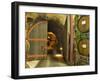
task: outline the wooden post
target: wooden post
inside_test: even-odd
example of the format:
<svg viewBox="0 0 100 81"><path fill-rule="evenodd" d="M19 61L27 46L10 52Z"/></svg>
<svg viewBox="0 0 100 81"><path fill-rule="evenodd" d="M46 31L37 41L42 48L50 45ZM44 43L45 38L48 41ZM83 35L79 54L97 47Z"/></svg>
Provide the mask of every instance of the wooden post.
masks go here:
<svg viewBox="0 0 100 81"><path fill-rule="evenodd" d="M69 45L70 50L69 55L70 53L70 58L69 56L70 61L70 65L73 65L74 63L73 57L74 57L73 49L74 39L74 22L73 15L70 15L70 47Z"/></svg>

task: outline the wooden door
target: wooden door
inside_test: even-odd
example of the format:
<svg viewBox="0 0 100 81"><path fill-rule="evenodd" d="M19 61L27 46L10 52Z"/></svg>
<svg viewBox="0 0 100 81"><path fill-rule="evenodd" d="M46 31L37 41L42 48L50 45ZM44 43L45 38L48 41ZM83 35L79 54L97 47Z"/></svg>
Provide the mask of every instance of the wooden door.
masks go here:
<svg viewBox="0 0 100 81"><path fill-rule="evenodd" d="M27 40L28 40L30 45L29 48L27 56L27 59L28 57L30 61L31 60L42 59L43 58L44 59L47 55L47 48L46 50L47 44L47 34L48 36L47 32L47 28L48 30L47 25L47 21L39 21L39 22L32 26L29 31L28 33L28 37Z"/></svg>

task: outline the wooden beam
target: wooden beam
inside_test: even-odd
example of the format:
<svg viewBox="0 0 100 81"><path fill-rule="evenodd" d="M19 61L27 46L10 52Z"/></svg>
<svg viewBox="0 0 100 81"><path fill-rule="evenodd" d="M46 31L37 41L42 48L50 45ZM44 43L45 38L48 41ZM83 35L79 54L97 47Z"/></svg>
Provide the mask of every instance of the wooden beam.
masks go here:
<svg viewBox="0 0 100 81"><path fill-rule="evenodd" d="M70 60L70 64L73 65L74 63L73 57L74 57L73 49L74 39L74 22L73 15L70 15L70 47L69 45L70 49L70 58L69 56Z"/></svg>

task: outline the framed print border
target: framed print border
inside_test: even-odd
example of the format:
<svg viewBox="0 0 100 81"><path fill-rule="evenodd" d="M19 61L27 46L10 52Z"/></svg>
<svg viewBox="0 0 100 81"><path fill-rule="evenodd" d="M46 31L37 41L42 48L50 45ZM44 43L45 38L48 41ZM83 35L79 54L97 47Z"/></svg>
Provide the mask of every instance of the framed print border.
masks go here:
<svg viewBox="0 0 100 81"><path fill-rule="evenodd" d="M98 64L97 59L98 61L97 52L98 47L97 49L98 42L97 39L97 28L98 20L97 22L98 15L97 17L98 13L97 15L98 12L96 11L98 11L96 6L87 6L75 5L71 5L57 4L41 3L24 2L23 2L12 2L11 7L11 17L12 15L11 20L11 26L12 24L11 31L11 77L14 79L18 79L33 78L51 77L66 76L81 75L96 74L98 73ZM78 10L78 9L82 10L80 9L87 10L93 10L95 14L94 17L95 15L94 19L95 17L95 26L94 30L95 28L94 35L95 33L94 37L95 47L94 52L95 52L94 56L95 54L94 62L95 60L94 64L94 68L93 69L95 70L91 71L86 71L80 72L82 71L77 72L79 71L75 72L64 72L60 73L60 71L57 73L49 73L49 71L46 75L46 71L44 74L38 74L38 73L31 75L33 74L28 75L30 74L26 75L28 74L24 75L20 75L20 70L21 72L20 65L20 61L19 63L20 58L19 51L20 53L20 48L19 50L20 44L20 33L21 29L20 24L23 24L21 23L20 22L20 13L22 9L24 10L25 8L22 8L21 10L20 6L26 6L30 7L34 6L36 7L40 6L39 7L43 7L43 9L41 8L43 10L45 7L50 9L47 10L49 11L51 10L52 12L54 7L55 9L58 8L58 9L60 8L60 10L59 9L58 11L58 13L61 9L61 11L66 11L63 9L71 9L75 10L74 9ZM74 10L72 14L76 13L74 12ZM56 11L55 13L57 13ZM36 11L37 13L37 10ZM70 10L69 11L70 13ZM63 12L62 13L63 15ZM35 70L34 71L35 73Z"/></svg>

